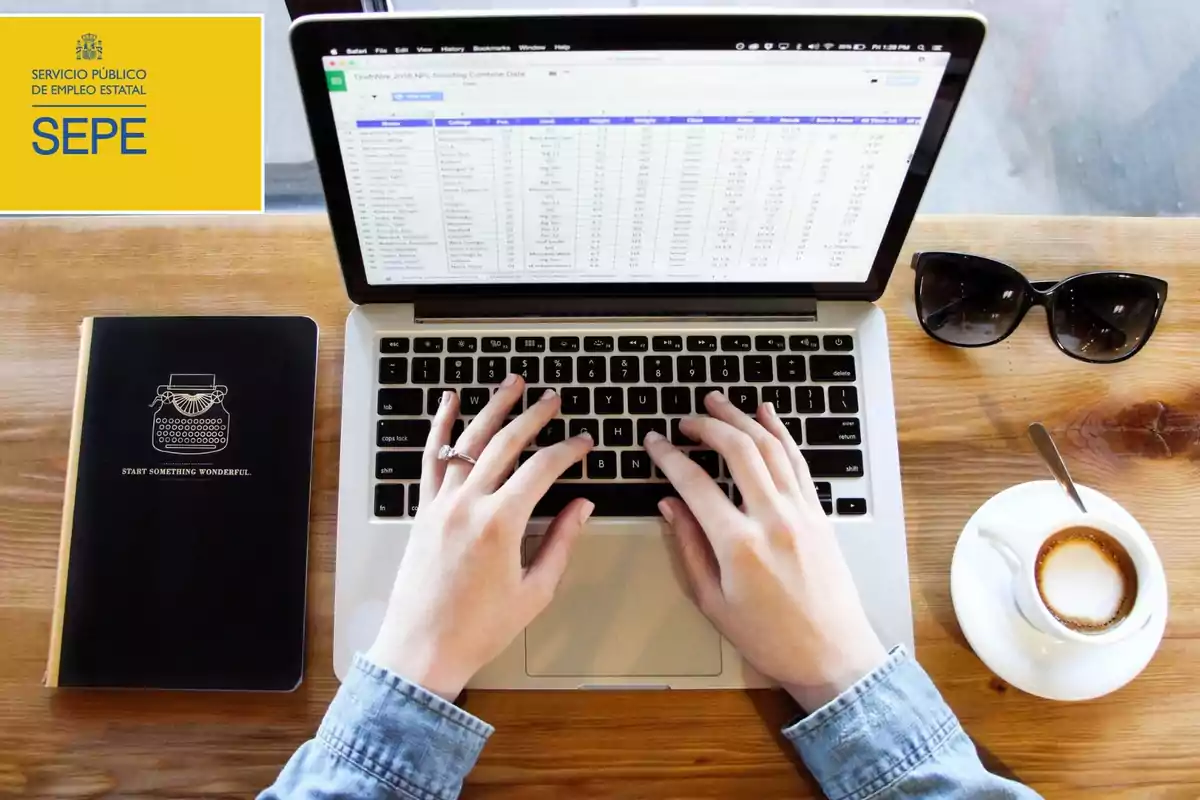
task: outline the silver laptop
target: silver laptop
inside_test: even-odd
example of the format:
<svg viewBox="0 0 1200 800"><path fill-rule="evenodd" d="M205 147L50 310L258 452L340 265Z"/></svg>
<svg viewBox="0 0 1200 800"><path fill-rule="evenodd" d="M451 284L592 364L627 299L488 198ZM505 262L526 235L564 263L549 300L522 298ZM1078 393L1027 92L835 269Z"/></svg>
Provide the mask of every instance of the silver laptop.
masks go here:
<svg viewBox="0 0 1200 800"><path fill-rule="evenodd" d="M911 611L888 342L884 316L877 307L983 37L983 19L970 14L803 14L782 12L627 10L611 13L370 14L300 19L291 37L337 249L353 308L346 327L334 628L334 670L343 677L353 654L373 642L417 511L421 451L440 392L455 388L468 421L510 371L524 375L532 397L553 386L563 398L562 415L529 444L529 453L586 429L598 444L540 503L525 540L526 556L538 547L548 520L574 496L588 496L597 508L551 607L470 684L480 688L741 687L767 685L688 601L656 502L671 490L639 445L646 431L661 430L692 454L735 499L737 490L719 456L680 436L677 420L700 409L699 397L716 387L747 413L771 400L802 447L872 622L885 643L912 645Z"/></svg>

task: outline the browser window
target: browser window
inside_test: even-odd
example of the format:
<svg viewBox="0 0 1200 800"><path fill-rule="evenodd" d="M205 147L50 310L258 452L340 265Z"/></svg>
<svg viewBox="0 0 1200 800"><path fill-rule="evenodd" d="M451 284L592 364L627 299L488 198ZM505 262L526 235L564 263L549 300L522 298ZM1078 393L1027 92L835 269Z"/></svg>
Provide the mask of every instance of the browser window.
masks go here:
<svg viewBox="0 0 1200 800"><path fill-rule="evenodd" d="M830 51L748 47L698 51L594 51L517 44L491 46L420 48L423 52L329 54L323 61L367 279L372 285L471 282L859 282L867 278L947 63L947 53Z"/></svg>

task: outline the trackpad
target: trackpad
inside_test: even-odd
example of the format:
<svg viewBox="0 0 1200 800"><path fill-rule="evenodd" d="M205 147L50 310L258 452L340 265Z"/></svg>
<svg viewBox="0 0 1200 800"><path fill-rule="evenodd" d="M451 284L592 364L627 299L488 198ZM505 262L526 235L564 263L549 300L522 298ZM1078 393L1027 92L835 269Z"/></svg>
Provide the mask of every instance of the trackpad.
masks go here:
<svg viewBox="0 0 1200 800"><path fill-rule="evenodd" d="M526 629L526 667L528 675L549 677L706 676L721 674L721 637L688 598L669 534L649 533L642 532L587 534L575 543L569 568L549 607ZM529 537L526 541L526 556L532 557L544 537Z"/></svg>

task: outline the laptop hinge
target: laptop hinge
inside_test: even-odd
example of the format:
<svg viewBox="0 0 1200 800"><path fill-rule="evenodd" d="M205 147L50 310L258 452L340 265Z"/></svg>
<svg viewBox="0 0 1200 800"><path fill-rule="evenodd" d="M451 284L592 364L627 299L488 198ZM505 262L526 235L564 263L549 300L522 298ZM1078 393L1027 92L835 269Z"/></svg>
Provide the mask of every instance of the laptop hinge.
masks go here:
<svg viewBox="0 0 1200 800"><path fill-rule="evenodd" d="M627 317L783 318L792 320L815 321L817 317L817 301L810 297L684 297L658 296L631 297L591 295L587 296L485 297L471 297L444 295L429 295L418 298L414 304L415 318L419 321L475 319L511 319L534 318L541 319Z"/></svg>

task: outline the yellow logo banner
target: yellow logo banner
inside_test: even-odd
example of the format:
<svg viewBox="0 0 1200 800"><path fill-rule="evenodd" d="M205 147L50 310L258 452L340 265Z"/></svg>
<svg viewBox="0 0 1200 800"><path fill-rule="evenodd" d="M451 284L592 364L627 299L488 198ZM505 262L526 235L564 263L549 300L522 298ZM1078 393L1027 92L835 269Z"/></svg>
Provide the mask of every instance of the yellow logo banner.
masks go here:
<svg viewBox="0 0 1200 800"><path fill-rule="evenodd" d="M263 210L263 27L262 16L111 16L0 16L0 213L245 212Z"/></svg>

